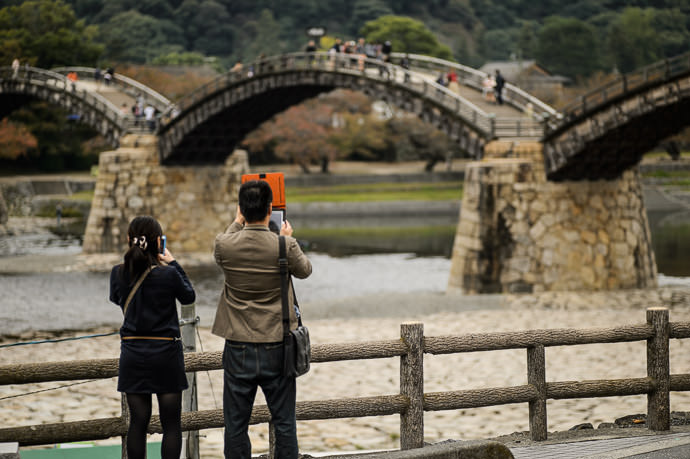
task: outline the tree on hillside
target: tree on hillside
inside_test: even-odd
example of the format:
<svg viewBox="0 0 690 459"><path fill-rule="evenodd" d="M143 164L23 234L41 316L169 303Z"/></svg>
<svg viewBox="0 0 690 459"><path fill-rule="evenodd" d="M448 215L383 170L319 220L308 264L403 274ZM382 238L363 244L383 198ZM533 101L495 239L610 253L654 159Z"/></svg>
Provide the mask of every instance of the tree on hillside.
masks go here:
<svg viewBox="0 0 690 459"><path fill-rule="evenodd" d="M263 152L268 148L272 148L277 158L290 163L298 164L304 173L310 173L310 164L321 164L322 172L328 172L329 163L336 158L337 150L328 140L331 133L332 109L326 105L310 102L294 106L265 123L246 137L242 144L250 150L250 157L252 152Z"/></svg>
<svg viewBox="0 0 690 459"><path fill-rule="evenodd" d="M331 135L329 140L337 149L339 158L354 160L381 160L384 153L388 146L386 140L385 133L385 122L371 115L367 116L359 113L346 113L338 115L338 127Z"/></svg>
<svg viewBox="0 0 690 459"><path fill-rule="evenodd" d="M402 52L422 54L438 57L444 59L452 59L451 49L441 44L431 31L421 22L411 18L389 15L367 22L360 31L360 35L364 37L370 43L382 43L388 40L392 43L394 52Z"/></svg>
<svg viewBox="0 0 690 459"><path fill-rule="evenodd" d="M612 25L608 44L610 53L618 70L622 73L626 73L656 61L660 58L659 47L659 38L653 25L654 11L649 9L645 10L638 8L626 8Z"/></svg>
<svg viewBox="0 0 690 459"><path fill-rule="evenodd" d="M447 135L428 123L424 122L415 115L407 113L401 113L387 121L388 134L386 138L395 152L395 160L400 161L406 161L425 160L425 172L431 172L437 163L450 160L451 158L460 156L460 149L458 143L451 140Z"/></svg>
<svg viewBox="0 0 690 459"><path fill-rule="evenodd" d="M552 72L572 77L589 76L600 68L600 46L595 29L591 26L577 19L571 18L563 18L555 16L547 19L543 27L539 30L538 37L537 58L540 63Z"/></svg>
<svg viewBox="0 0 690 459"><path fill-rule="evenodd" d="M18 158L17 164L45 171L55 171L81 169L86 169L97 162L97 155L85 151L82 142L97 135L93 129L87 125L69 120L64 111L45 102L34 102L13 112L9 118L11 122L23 125L37 141L36 147L27 149L26 154Z"/></svg>
<svg viewBox="0 0 690 459"><path fill-rule="evenodd" d="M0 9L0 61L8 64L17 58L25 63L44 68L66 65L78 65L95 66L104 48L95 42L97 28L93 26L86 26L83 20L77 20L73 10L61 0L31 0L16 6L10 6Z"/></svg>
<svg viewBox="0 0 690 459"><path fill-rule="evenodd" d="M0 123L0 159L7 159L14 160L20 157L28 155L29 150L37 148L37 140L29 131L26 127L11 122L5 117Z"/></svg>
<svg viewBox="0 0 690 459"><path fill-rule="evenodd" d="M101 38L107 46L107 57L116 60L134 62L149 62L159 55L182 51L184 47L184 41L182 29L169 20L160 20L151 16L145 15L134 10L130 10L112 17L109 21L101 26L102 32Z"/></svg>
<svg viewBox="0 0 690 459"><path fill-rule="evenodd" d="M392 9L382 0L356 0L353 4L353 11L351 17L352 26L350 28L355 34L367 21L375 20L381 16L392 15L393 13Z"/></svg>
<svg viewBox="0 0 690 459"><path fill-rule="evenodd" d="M281 26L279 22L275 19L272 12L267 8L261 11L258 19L247 21L241 29L244 40L250 44L236 55L244 62L252 61L262 54L269 56L276 55L286 51L283 47L283 42L280 38Z"/></svg>
<svg viewBox="0 0 690 459"><path fill-rule="evenodd" d="M678 9L666 9L664 10L657 10L652 21L652 26L657 32L662 55L666 57L676 56L690 49L690 32L687 25L690 24L690 16L682 12Z"/></svg>

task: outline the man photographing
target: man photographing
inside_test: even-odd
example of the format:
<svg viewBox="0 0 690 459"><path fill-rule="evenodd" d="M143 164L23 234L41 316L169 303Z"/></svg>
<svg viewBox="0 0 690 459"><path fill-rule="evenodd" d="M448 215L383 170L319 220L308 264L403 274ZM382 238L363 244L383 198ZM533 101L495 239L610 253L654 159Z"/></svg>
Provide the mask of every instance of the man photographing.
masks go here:
<svg viewBox="0 0 690 459"><path fill-rule="evenodd" d="M284 360L281 291L281 280L278 262L279 254L279 236L269 230L272 202L272 192L269 184L261 179L242 183L239 192L239 204L236 218L226 231L216 237L214 248L215 261L223 271L225 282L211 332L226 339L223 357L224 379L223 408L225 425L224 450L225 458L251 459L251 445L248 433L248 426L257 388L261 387L271 414L276 436L276 458L298 458L295 409L296 399L295 377L283 376ZM292 228L286 219L279 232L286 238L287 256L290 273L300 279L308 277L312 270L311 264L292 235ZM290 284L289 298L290 330L297 327L292 289Z"/></svg>

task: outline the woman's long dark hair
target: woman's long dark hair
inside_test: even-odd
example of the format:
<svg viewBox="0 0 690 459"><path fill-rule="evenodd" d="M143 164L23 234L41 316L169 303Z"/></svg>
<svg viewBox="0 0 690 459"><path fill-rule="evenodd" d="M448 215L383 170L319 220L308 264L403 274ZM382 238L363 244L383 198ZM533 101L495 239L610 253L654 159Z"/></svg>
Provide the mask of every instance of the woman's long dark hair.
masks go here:
<svg viewBox="0 0 690 459"><path fill-rule="evenodd" d="M159 264L158 257L158 239L162 234L162 230L160 225L153 217L147 216L140 216L133 219L130 224L128 230L129 248L124 257L124 263L120 272L123 280L132 285L146 269L153 265Z"/></svg>

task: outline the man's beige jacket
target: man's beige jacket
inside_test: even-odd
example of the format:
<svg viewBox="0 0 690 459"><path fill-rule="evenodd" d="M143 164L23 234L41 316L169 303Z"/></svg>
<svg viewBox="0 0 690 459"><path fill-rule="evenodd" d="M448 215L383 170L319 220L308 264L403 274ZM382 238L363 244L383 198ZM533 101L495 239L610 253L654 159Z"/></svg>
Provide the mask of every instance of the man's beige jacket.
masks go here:
<svg viewBox="0 0 690 459"><path fill-rule="evenodd" d="M244 226L234 221L224 233L219 234L216 238L214 248L214 256L224 275L224 287L219 302L212 330L213 334L234 341L258 343L280 342L283 338L281 290L279 264L279 240L277 235L269 230L267 226L259 224L248 224ZM292 275L301 279L308 277L312 270L311 264L294 237L285 236L289 270ZM293 303L292 286L288 294L291 329L296 328L297 323Z"/></svg>

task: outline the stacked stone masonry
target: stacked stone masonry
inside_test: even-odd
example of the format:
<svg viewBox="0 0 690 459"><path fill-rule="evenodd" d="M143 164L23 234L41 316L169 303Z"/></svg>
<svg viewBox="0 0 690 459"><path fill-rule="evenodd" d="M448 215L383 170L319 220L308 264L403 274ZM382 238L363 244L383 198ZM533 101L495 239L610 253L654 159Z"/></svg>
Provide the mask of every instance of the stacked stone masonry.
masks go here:
<svg viewBox="0 0 690 459"><path fill-rule="evenodd" d="M493 158L467 165L463 201L453 249L449 289L460 288L467 293L518 292L534 292L564 290L607 290L625 288L641 288L655 286L657 274L638 170L628 170L617 180L548 182L545 177L543 162L529 153L510 158Z"/></svg>
<svg viewBox="0 0 690 459"><path fill-rule="evenodd" d="M99 174L85 235L83 249L85 253L117 252L124 250L127 244L127 230L129 222L137 215L151 215L159 220L168 239L171 251L196 252L211 251L215 236L226 228L234 217L237 204L237 193L241 176L248 168L246 152L238 151L229 156L224 166L166 167L160 165L156 136L129 135L123 138L119 150L101 154L99 162Z"/></svg>

